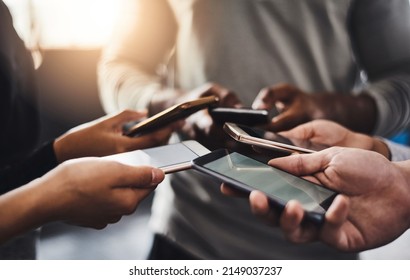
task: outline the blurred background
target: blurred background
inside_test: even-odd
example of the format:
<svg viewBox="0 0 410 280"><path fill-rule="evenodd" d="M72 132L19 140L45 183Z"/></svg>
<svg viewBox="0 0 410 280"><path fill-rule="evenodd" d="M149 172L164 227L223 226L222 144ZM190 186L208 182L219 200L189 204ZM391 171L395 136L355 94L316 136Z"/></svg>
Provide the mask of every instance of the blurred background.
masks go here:
<svg viewBox="0 0 410 280"><path fill-rule="evenodd" d="M40 89L40 103L42 115L42 140L54 138L74 126L98 118L104 114L99 100L96 73L96 68L102 49L111 36L116 20L120 14L122 3L126 0L4 0L12 13L15 27L28 48L32 50L36 65ZM153 239L148 227L148 220L150 213L151 198L145 201L135 214L124 218L120 222L101 231L74 227L58 223L47 225L42 228L38 259L145 259ZM367 259L410 259L410 233L407 232L395 242L382 248L362 253L360 258ZM399 142L409 144L408 132L393 138Z"/></svg>

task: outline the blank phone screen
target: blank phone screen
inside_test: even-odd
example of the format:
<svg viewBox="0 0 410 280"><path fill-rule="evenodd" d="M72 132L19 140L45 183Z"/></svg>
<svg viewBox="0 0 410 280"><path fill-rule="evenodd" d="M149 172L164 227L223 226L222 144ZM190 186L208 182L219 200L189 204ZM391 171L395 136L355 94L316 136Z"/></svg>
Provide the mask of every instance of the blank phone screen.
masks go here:
<svg viewBox="0 0 410 280"><path fill-rule="evenodd" d="M198 157L198 154L193 151L186 146L182 143L175 143L177 144L172 144L164 146L146 149L141 151L150 156L150 165L160 168L162 167L171 166L176 164L180 164L184 162L190 162L194 159Z"/></svg>
<svg viewBox="0 0 410 280"><path fill-rule="evenodd" d="M220 175L228 177L244 184L251 189L260 190L269 197L279 200L283 203L293 199L299 201L305 210L310 211L314 211L320 213L324 213L327 208L325 201L336 195L335 192L275 168L238 153L233 152L221 158L205 164L204 167L220 174Z"/></svg>

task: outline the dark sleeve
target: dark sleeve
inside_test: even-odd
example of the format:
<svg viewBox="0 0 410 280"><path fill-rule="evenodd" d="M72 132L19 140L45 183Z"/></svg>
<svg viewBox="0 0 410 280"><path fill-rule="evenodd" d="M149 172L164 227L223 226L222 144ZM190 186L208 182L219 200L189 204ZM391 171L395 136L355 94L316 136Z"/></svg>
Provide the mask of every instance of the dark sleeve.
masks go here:
<svg viewBox="0 0 410 280"><path fill-rule="evenodd" d="M39 148L35 150L31 153L25 159L15 163L5 166L0 169L0 193L4 193L23 185L43 175L58 165L54 151L53 146L54 141L46 143Z"/></svg>
<svg viewBox="0 0 410 280"><path fill-rule="evenodd" d="M363 91L371 95L376 102L378 111L378 119L374 133L383 136L390 136L409 127L410 123L410 20L410 5L408 0L397 0L393 1L379 0L356 0L353 5L350 26L353 46L355 50L356 58L367 75L367 84Z"/></svg>

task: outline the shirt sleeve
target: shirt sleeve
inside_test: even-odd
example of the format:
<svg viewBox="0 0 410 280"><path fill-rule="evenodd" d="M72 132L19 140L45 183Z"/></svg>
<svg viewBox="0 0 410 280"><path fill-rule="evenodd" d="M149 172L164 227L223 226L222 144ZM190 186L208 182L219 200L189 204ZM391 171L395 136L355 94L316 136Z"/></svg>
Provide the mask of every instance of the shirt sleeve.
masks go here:
<svg viewBox="0 0 410 280"><path fill-rule="evenodd" d="M167 0L142 0L140 1L127 1L124 10L123 17L116 28L112 39L104 51L98 69L98 75L100 91L100 99L106 112L111 113L126 109L145 109L149 104L153 95L162 89L160 70L172 52L176 38L176 19Z"/></svg>
<svg viewBox="0 0 410 280"><path fill-rule="evenodd" d="M356 59L366 73L367 83L363 89L363 92L373 97L377 105L378 116L374 134L382 136L391 136L409 127L410 101L410 5L408 0L387 1L383 0L356 0L353 5L351 16L351 26L352 44L356 55Z"/></svg>
<svg viewBox="0 0 410 280"><path fill-rule="evenodd" d="M383 140L389 148L391 156L391 161L401 161L410 160L410 147L393 142L387 139L383 139Z"/></svg>
<svg viewBox="0 0 410 280"><path fill-rule="evenodd" d="M53 146L54 141L46 143L39 148L30 153L26 158L12 164L0 168L0 194L7 192L25 184L43 175L58 165Z"/></svg>

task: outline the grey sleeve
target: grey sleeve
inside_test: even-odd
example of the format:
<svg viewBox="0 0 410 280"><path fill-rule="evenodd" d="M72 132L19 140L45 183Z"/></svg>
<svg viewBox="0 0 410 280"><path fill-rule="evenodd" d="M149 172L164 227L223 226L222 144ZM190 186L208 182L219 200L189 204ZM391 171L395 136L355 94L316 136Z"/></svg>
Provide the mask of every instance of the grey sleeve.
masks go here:
<svg viewBox="0 0 410 280"><path fill-rule="evenodd" d="M177 27L173 13L166 0L141 0L137 1L126 1L123 8L123 12L111 40L104 50L98 68L98 79L101 101L105 111L110 113L125 109L146 109L150 103L153 95L161 91L163 85L160 71L174 45Z"/></svg>
<svg viewBox="0 0 410 280"><path fill-rule="evenodd" d="M405 75L401 76L394 76L371 84L366 88L366 92L373 97L376 102L378 110L378 117L375 130L373 134L387 137L395 134L408 128L410 123L410 75Z"/></svg>
<svg viewBox="0 0 410 280"><path fill-rule="evenodd" d="M356 0L352 7L350 26L353 47L355 51L356 59L366 73L368 80L362 92L374 97L378 111L378 118L374 134L384 136L390 136L409 127L410 121L410 9L409 0Z"/></svg>
<svg viewBox="0 0 410 280"><path fill-rule="evenodd" d="M391 161L401 161L410 160L410 147L404 145L398 144L386 139L382 139L386 144L388 147L390 151L391 157Z"/></svg>

